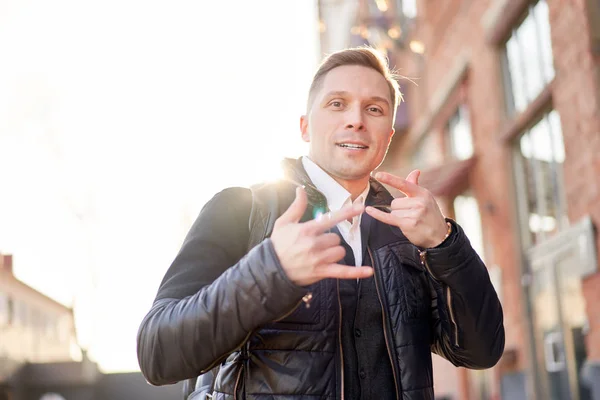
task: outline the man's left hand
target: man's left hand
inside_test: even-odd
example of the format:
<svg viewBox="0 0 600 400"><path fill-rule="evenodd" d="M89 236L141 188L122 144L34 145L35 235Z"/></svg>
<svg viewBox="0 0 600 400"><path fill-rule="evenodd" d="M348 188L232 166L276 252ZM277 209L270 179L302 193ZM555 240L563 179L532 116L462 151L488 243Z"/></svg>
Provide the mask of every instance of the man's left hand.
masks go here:
<svg viewBox="0 0 600 400"><path fill-rule="evenodd" d="M372 207L367 207L365 211L374 218L384 223L398 227L413 244L422 248L432 248L441 244L446 236L448 228L444 217L434 197L429 191L418 184L420 170L414 170L404 179L385 172L380 172L375 175L376 179L397 189L407 196L402 198L396 198L392 201L390 214Z"/></svg>

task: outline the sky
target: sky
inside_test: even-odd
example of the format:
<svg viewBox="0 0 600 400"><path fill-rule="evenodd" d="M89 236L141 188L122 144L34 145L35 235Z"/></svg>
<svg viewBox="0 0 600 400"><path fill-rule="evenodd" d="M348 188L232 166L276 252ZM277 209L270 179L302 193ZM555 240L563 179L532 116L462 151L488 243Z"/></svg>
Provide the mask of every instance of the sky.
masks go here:
<svg viewBox="0 0 600 400"><path fill-rule="evenodd" d="M316 0L231 0L227 1L83 0L0 0L0 224L0 253L13 254L15 275L27 284L75 310L79 342L105 372L138 370L134 343L139 323L150 307L159 284L189 228L204 203L219 190L232 185L246 185L277 177L280 158L301 156L307 148L300 138L299 124L312 74L319 60Z"/></svg>

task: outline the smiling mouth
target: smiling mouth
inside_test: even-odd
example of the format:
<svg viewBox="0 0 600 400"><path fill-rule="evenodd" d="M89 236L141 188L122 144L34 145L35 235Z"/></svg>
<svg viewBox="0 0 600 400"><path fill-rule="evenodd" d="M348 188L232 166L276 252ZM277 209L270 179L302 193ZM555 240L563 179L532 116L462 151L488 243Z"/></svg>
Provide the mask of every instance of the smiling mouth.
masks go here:
<svg viewBox="0 0 600 400"><path fill-rule="evenodd" d="M354 150L361 150L368 149L368 146L358 144L348 143L338 143L337 146L340 147L349 149Z"/></svg>

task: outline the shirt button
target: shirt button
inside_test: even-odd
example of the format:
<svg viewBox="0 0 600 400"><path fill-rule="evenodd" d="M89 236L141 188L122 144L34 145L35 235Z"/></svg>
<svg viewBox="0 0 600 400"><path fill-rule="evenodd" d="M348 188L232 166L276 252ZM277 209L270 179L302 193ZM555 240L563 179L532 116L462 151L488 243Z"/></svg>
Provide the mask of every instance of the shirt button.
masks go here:
<svg viewBox="0 0 600 400"><path fill-rule="evenodd" d="M366 374L364 370L361 369L359 373L359 375L361 379L365 379L366 378Z"/></svg>
<svg viewBox="0 0 600 400"><path fill-rule="evenodd" d="M361 330L359 329L355 329L355 333L356 337L360 337L361 335Z"/></svg>

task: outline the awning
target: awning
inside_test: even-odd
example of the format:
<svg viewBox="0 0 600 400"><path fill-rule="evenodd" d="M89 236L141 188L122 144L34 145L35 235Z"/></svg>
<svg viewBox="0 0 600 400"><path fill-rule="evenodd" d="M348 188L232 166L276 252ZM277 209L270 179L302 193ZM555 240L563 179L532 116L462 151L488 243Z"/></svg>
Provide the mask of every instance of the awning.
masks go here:
<svg viewBox="0 0 600 400"><path fill-rule="evenodd" d="M455 160L449 161L443 164L427 170L422 170L419 180L419 184L429 190L435 197L454 197L465 191L469 186L469 175L476 161L475 156L465 160Z"/></svg>

